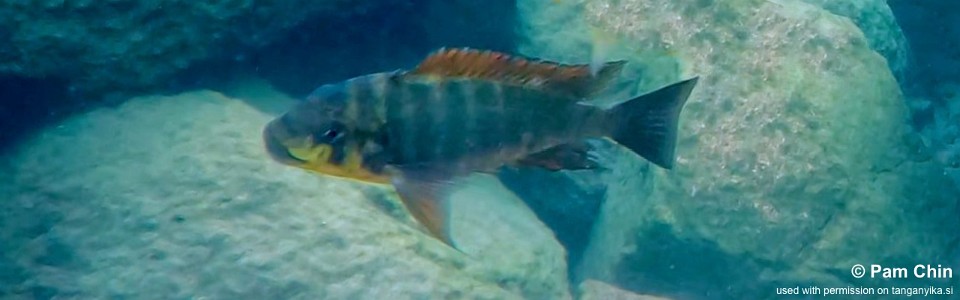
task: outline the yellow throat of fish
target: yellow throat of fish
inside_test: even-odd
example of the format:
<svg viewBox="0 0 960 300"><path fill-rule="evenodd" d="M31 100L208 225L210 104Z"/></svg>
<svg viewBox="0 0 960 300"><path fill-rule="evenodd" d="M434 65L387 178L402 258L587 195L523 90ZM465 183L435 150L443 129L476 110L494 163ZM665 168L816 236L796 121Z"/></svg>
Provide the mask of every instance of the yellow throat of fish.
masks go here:
<svg viewBox="0 0 960 300"><path fill-rule="evenodd" d="M390 184L390 177L384 174L378 174L371 172L364 167L362 155L357 151L355 147L349 147L345 157L342 162L338 164L330 162L330 158L333 152L331 145L316 145L309 147L304 147L288 148L288 154L304 162L293 166L327 175L357 180L369 183L386 184Z"/></svg>

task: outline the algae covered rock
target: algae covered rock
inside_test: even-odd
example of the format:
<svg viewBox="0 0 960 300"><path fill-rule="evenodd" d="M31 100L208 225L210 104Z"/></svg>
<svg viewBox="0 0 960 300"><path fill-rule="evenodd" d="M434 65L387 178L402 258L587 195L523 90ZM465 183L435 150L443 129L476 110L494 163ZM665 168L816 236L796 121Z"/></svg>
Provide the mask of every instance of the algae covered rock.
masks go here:
<svg viewBox="0 0 960 300"><path fill-rule="evenodd" d="M75 116L23 143L1 160L0 205L0 274L20 274L0 279L0 298L14 297L224 299L404 299L444 298L467 299L569 299L563 249L533 214L495 182L483 177L454 195L453 234L466 254L453 250L425 234L407 214L390 189L328 178L277 164L265 156L260 139L261 127L273 117L268 113L291 103L276 93L249 90L249 84L246 92L236 92L265 102L243 101L214 92L200 91L173 96L135 98L116 108L106 108Z"/></svg>
<svg viewBox="0 0 960 300"><path fill-rule="evenodd" d="M68 79L74 91L100 94L118 89L127 90L164 86L173 74L186 68L197 61L218 56L242 56L245 51L266 45L302 21L322 14L345 14L366 9L373 5L382 5L383 1L326 0L322 1L291 0L275 1L224 0L210 1L154 0L143 1L129 0L96 1L29 0L0 2L0 72L25 77L47 77Z"/></svg>
<svg viewBox="0 0 960 300"><path fill-rule="evenodd" d="M909 44L891 8L885 0L802 0L807 3L819 5L832 13L850 18L864 33L871 47L886 58L889 66L897 78L903 77L909 62L910 52Z"/></svg>
<svg viewBox="0 0 960 300"><path fill-rule="evenodd" d="M575 62L589 61L597 30L616 37L616 42L604 48L610 58L630 60L623 75L633 82L619 87L623 91L646 91L679 79L700 75L701 79L681 117L676 167L671 171L647 168L646 163L625 150L608 153L615 158L604 178L608 184L604 206L593 229L593 239L576 271L580 280L594 278L640 293L699 299L775 299L775 286L817 284L877 286L878 280L852 278L848 271L855 264L913 265L933 260L947 262L958 225L953 188L931 186L946 179L914 163L904 142L906 111L897 82L882 56L872 50L862 31L847 19L801 1L729 0L687 1L634 0L559 3L520 1L518 5L526 43L519 48L528 55Z"/></svg>

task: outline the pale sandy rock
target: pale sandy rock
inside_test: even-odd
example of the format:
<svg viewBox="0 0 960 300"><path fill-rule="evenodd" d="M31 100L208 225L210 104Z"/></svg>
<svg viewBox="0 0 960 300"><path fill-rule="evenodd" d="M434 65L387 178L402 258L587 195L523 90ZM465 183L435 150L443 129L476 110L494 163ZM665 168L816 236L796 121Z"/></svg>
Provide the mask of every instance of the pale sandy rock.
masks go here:
<svg viewBox="0 0 960 300"><path fill-rule="evenodd" d="M398 202L390 189L327 178L269 161L261 147L260 129L273 115L265 113L291 104L283 96L244 85L233 94L267 101L244 101L206 90L165 97L156 96L133 99L116 108L106 108L79 115L44 131L3 158L0 211L0 273L20 275L13 278L0 278L0 298L54 295L70 298L267 299L389 299L462 298L473 299L570 299L563 249L532 213L494 181L481 176L454 196L454 235L466 254L455 251L423 233Z"/></svg>
<svg viewBox="0 0 960 300"><path fill-rule="evenodd" d="M579 288L580 294L578 299L583 300L671 300L667 298L645 295L636 294L596 280L586 280L580 284Z"/></svg>

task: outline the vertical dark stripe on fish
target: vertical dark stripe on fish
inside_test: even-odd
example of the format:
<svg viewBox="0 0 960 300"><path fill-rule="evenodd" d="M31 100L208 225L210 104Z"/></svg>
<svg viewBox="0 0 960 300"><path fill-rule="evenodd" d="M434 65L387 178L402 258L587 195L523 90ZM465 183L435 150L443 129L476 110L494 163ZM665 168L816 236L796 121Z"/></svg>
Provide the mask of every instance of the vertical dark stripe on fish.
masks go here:
<svg viewBox="0 0 960 300"><path fill-rule="evenodd" d="M408 138L404 146L404 156L408 162L418 163L428 161L432 158L435 139L436 130L434 122L429 112L430 98L433 89L431 85L415 83L405 85L407 89L407 96L403 104L404 110L403 116L404 122L409 125L404 129L404 133Z"/></svg>
<svg viewBox="0 0 960 300"><path fill-rule="evenodd" d="M415 127L415 110L416 110L413 93L413 87L410 85L401 85L402 96L400 103L401 110L399 116L398 125L401 125L401 131L398 135L403 137L401 160L405 163L410 163L416 161L417 150L416 145L419 133Z"/></svg>
<svg viewBox="0 0 960 300"><path fill-rule="evenodd" d="M473 141L476 148L472 151L486 152L495 150L499 141L495 133L502 124L502 120L497 119L497 93L494 85L488 82L473 82L472 87L474 91L474 97L476 105L472 111L472 116L473 126L469 128L468 134Z"/></svg>
<svg viewBox="0 0 960 300"><path fill-rule="evenodd" d="M443 105L446 106L446 114L443 122L444 126L444 150L442 155L444 160L452 162L459 160L467 153L467 144L469 138L467 134L467 116L469 113L466 109L470 96L464 87L465 86L471 85L471 81L457 80L448 81L444 89L445 101Z"/></svg>
<svg viewBox="0 0 960 300"><path fill-rule="evenodd" d="M465 81L459 81L459 98L464 104L459 106L460 110L456 115L460 117L459 123L455 120L451 123L458 123L457 130L453 135L462 141L460 152L465 153L471 152L476 142L477 137L475 133L478 128L478 119L479 114L477 104L477 90L475 82Z"/></svg>
<svg viewBox="0 0 960 300"><path fill-rule="evenodd" d="M433 149L430 160L435 161L442 161L446 159L447 150L449 141L448 136L448 126L446 116L448 113L448 105L455 101L443 101L448 97L446 81L442 80L431 86L428 103L428 111L429 115L427 117L431 120L430 127L433 137L431 144Z"/></svg>
<svg viewBox="0 0 960 300"><path fill-rule="evenodd" d="M524 91L527 97L541 97L542 99L539 103L539 107L525 107L532 115L528 118L537 119L538 121L527 128L534 138L531 143L526 146L526 150L530 152L538 152L555 145L564 141L569 137L573 137L570 132L572 125L583 123L584 119L574 118L572 112L579 110L576 103L572 100L565 97L561 98L557 94L537 95L532 94L531 91Z"/></svg>
<svg viewBox="0 0 960 300"><path fill-rule="evenodd" d="M542 101L530 97L533 96L524 89L510 88L504 91L506 99L520 99L522 100L508 103L507 118L511 119L512 123L510 131L515 135L516 143L516 149L520 151L525 151L532 146L537 129L543 127L547 115L542 113L546 107L537 105L538 103L542 105Z"/></svg>
<svg viewBox="0 0 960 300"><path fill-rule="evenodd" d="M404 104L408 97L408 91L403 85L399 85L392 81L387 86L385 90L386 114L386 125L388 144L386 146L391 155L391 163L396 164L404 164L409 154L406 146L412 137L403 135L409 130L405 127L410 126L407 121L403 120L405 108Z"/></svg>
<svg viewBox="0 0 960 300"><path fill-rule="evenodd" d="M363 78L355 78L345 82L346 104L343 115L344 117L344 122L348 127L348 129L352 131L359 121L359 102L363 98L360 94L364 90L366 90Z"/></svg>
<svg viewBox="0 0 960 300"><path fill-rule="evenodd" d="M527 141L524 146L524 150L531 153L540 151L547 142L545 140L558 134L557 122L565 122L570 120L566 118L566 110L561 109L557 106L564 105L564 101L557 99L554 101L542 101L543 107L535 107L525 106L524 108L529 114L528 119L535 119L536 123L530 123L525 126L525 131L529 136ZM526 97L530 97L534 95L526 95Z"/></svg>
<svg viewBox="0 0 960 300"><path fill-rule="evenodd" d="M505 103L503 87L496 83L484 81L475 81L476 85L478 107L477 128L473 133L477 138L478 150L487 153L492 153L503 150L504 146L515 142L513 138L509 136L511 129L516 124L510 124L515 120L511 120L508 115L508 104Z"/></svg>
<svg viewBox="0 0 960 300"><path fill-rule="evenodd" d="M501 120L496 127L496 131L492 132L500 143L498 145L499 157L504 158L509 154L510 148L522 147L522 141L521 137L526 125L528 112L520 108L525 107L530 103L535 103L530 100L519 96L523 95L513 95L519 89L513 88L505 88L499 84L493 84L494 91L495 95L498 119Z"/></svg>
<svg viewBox="0 0 960 300"><path fill-rule="evenodd" d="M390 73L383 73L371 77L371 88L373 96L373 101L369 104L373 111L373 115L378 122L378 125L386 121L386 97L389 87L389 79Z"/></svg>
<svg viewBox="0 0 960 300"><path fill-rule="evenodd" d="M543 118L548 116L539 115L540 112L546 110L548 107L533 107L529 104L537 103L532 98L521 103L518 108L514 110L513 118L517 119L517 131L520 135L520 143L518 149L527 152L532 151L534 140L538 133L536 132L537 128L544 128L544 122L549 122ZM516 95L510 95L516 98L525 99L529 96L524 90L516 89L509 90ZM540 126L533 126L536 124Z"/></svg>

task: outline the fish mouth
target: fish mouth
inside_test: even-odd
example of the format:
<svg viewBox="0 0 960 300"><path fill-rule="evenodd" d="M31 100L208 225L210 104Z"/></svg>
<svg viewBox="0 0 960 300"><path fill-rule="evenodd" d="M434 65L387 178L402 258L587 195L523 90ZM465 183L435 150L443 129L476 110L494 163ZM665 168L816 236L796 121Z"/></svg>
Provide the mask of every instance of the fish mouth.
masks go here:
<svg viewBox="0 0 960 300"><path fill-rule="evenodd" d="M278 140L276 136L270 132L272 126L267 126L263 132L263 138L266 151L271 158L281 163L289 165L302 165L308 162L292 155L284 144Z"/></svg>

